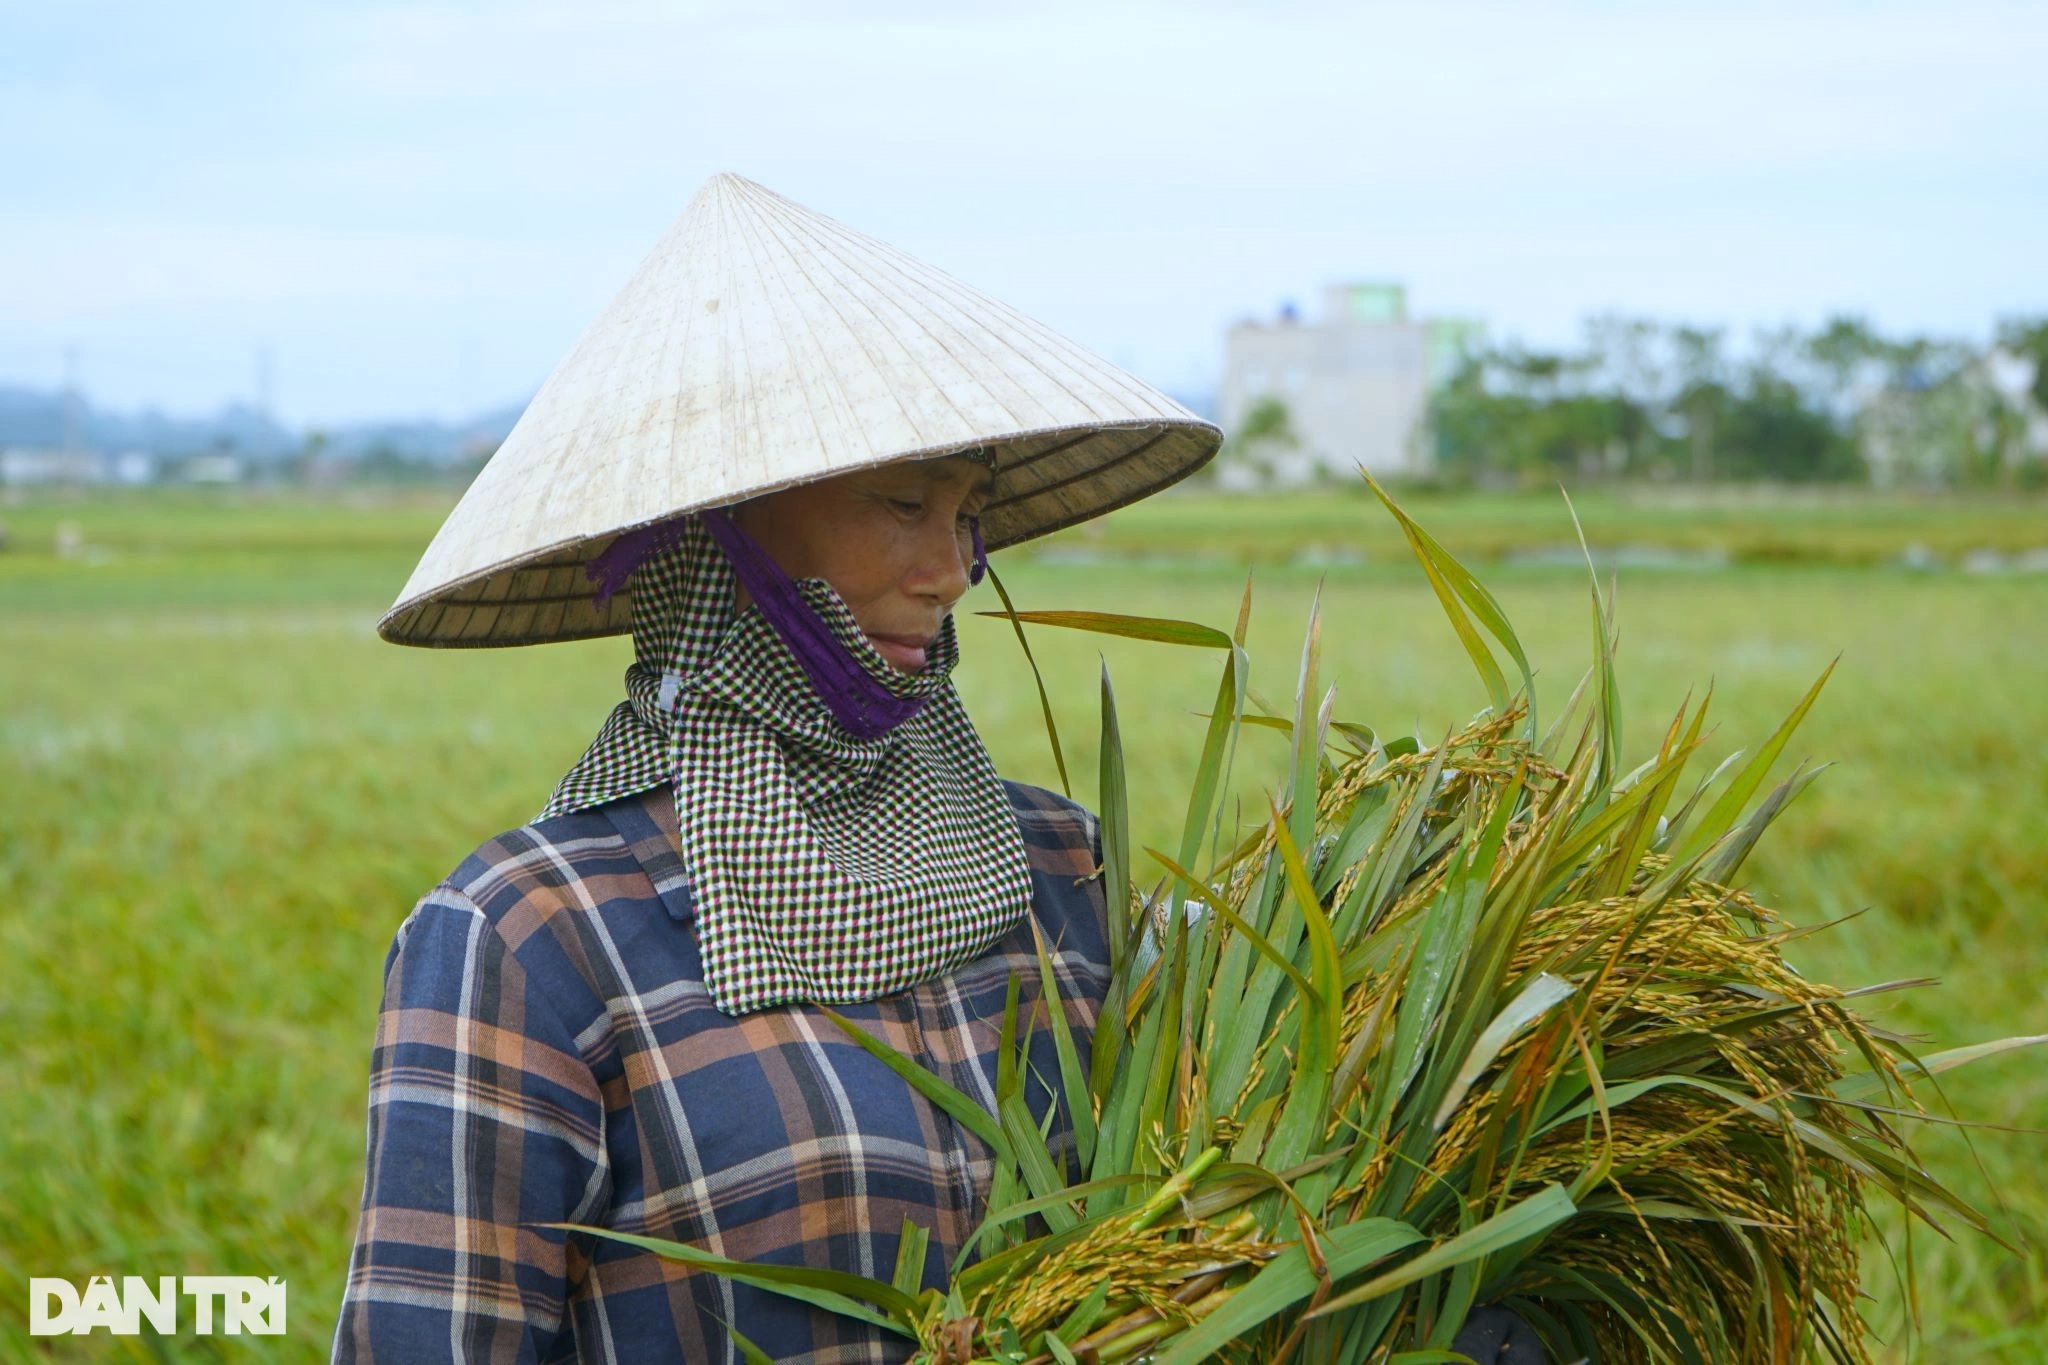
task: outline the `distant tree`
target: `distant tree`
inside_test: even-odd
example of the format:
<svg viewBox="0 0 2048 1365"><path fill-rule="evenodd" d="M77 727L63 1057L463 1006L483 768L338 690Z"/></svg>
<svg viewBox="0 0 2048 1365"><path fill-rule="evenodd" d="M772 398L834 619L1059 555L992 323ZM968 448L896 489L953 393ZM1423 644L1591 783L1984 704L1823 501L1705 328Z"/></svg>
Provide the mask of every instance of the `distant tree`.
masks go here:
<svg viewBox="0 0 2048 1365"><path fill-rule="evenodd" d="M1618 473L1639 475L1655 472L1660 464L1662 437L1654 418L1665 399L1670 370L1663 359L1660 327L1647 320L1607 316L1592 318L1585 326L1587 345L1603 387L1620 403L1615 425L1622 452Z"/></svg>
<svg viewBox="0 0 2048 1365"><path fill-rule="evenodd" d="M1597 387L1598 357L1507 348L1468 357L1433 398L1431 422L1439 471L1452 482L1499 481L1547 483L1562 475L1600 477L1626 472L1636 450L1652 435L1646 412L1631 397Z"/></svg>
<svg viewBox="0 0 2048 1365"><path fill-rule="evenodd" d="M2021 405L2031 404L2032 412L2010 408L2000 417L2001 441L2000 480L2002 484L2022 484L2032 487L2048 486L2048 453L2035 443L2034 433L2037 421L2048 426L2048 317L2004 319L1996 333L2000 349L2032 367Z"/></svg>
<svg viewBox="0 0 2048 1365"><path fill-rule="evenodd" d="M1795 384L1766 365L1753 368L1740 394L1732 395L1719 416L1722 478L1756 478L1790 482L1838 481L1862 477L1863 461L1854 439L1822 408L1810 402Z"/></svg>
<svg viewBox="0 0 2048 1365"><path fill-rule="evenodd" d="M1715 476L1715 451L1717 428L1722 427L1731 396L1726 380L1726 364L1721 352L1723 330L1680 326L1672 334L1681 386L1675 405L1684 422L1690 459L1690 476L1696 481L1707 482Z"/></svg>
<svg viewBox="0 0 2048 1365"><path fill-rule="evenodd" d="M1888 367L1891 347L1860 317L1839 315L1830 319L1821 331L1807 339L1805 360L1818 371L1831 399L1848 403L1861 383L1867 382L1873 370Z"/></svg>
<svg viewBox="0 0 2048 1365"><path fill-rule="evenodd" d="M1987 353L1952 340L1924 337L1886 338L1858 317L1844 315L1809 334L1788 326L1757 332L1739 352L1728 345L1724 330L1605 317L1589 322L1578 350L1544 351L1508 346L1469 355L1432 397L1429 428L1440 473L1455 482L1546 482L1560 476L1763 480L1806 482L1869 478L1949 485L2034 478L2029 419L1998 384L1998 372ZM2048 320L2009 320L1999 333L2004 351L2027 361L2032 398L2048 398Z"/></svg>
<svg viewBox="0 0 2048 1365"><path fill-rule="evenodd" d="M1997 336L1999 346L2009 353L2031 363L2033 370L2028 390L2033 406L2048 414L2048 317L2032 319L2012 318L2001 321Z"/></svg>
<svg viewBox="0 0 2048 1365"><path fill-rule="evenodd" d="M435 462L407 453L388 440L379 440L355 461L352 473L356 481L383 484L414 484L445 482L445 470Z"/></svg>
<svg viewBox="0 0 2048 1365"><path fill-rule="evenodd" d="M1291 413L1282 398L1269 394L1256 399L1228 438L1215 463L1220 466L1226 463L1249 470L1262 482L1269 482L1277 473L1275 451L1299 449L1300 438L1293 425Z"/></svg>
<svg viewBox="0 0 2048 1365"><path fill-rule="evenodd" d="M1527 401L1487 391L1485 360L1483 354L1467 354L1432 397L1427 427L1434 449L1434 465L1440 477L1452 483L1471 483L1499 467L1498 455L1514 422L1526 417Z"/></svg>

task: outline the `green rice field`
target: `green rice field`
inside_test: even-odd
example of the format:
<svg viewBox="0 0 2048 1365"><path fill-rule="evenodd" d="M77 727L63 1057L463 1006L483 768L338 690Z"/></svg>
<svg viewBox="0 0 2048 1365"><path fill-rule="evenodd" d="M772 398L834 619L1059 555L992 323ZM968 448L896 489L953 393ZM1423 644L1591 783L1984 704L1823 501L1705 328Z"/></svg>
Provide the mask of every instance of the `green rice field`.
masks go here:
<svg viewBox="0 0 2048 1365"><path fill-rule="evenodd" d="M29 494L0 505L0 1306L0 1359L325 1360L361 1192L366 1074L386 948L414 901L487 836L530 819L620 696L627 640L490 651L398 649L372 632L449 505L451 494ZM1647 755L1685 696L1713 685L1716 755L1758 743L1833 659L1841 662L1786 758L1833 764L1781 821L1748 869L1761 898L1801 925L1845 921L1790 946L1800 971L1843 986L1931 976L1937 984L1870 999L1876 1018L1942 1048L2048 1027L2048 502L1605 494L1577 501L1597 561L1616 575L1629 748ZM1081 608L1232 624L1251 565L1253 687L1289 700L1300 636L1320 584L1325 678L1338 682L1337 717L1432 740L1485 705L1485 694L1387 515L1358 490L1324 495L1170 495L993 559L1020 609ZM1955 1111L1987 1126L1917 1125L1928 1163L1980 1204L2015 1248L1886 1223L1866 1262L1870 1310L1889 1360L2048 1361L2048 1060L2044 1050L2013 1052L1943 1078ZM1093 804L1098 673L1106 660L1119 698L1140 845L1164 846L1193 767L1220 660L1203 651L1041 629L1033 631L1079 800ZM1539 669L1539 703L1554 714L1592 655L1586 578L1563 499L1553 495L1412 498L1410 509L1497 592ZM282 1275L290 1283L290 1333L282 1338L30 1338L28 1276ZM963 601L960 692L1006 775L1058 786L1029 671L986 583ZM1282 771L1282 739L1254 731L1238 767L1246 821L1263 812L1262 775Z"/></svg>

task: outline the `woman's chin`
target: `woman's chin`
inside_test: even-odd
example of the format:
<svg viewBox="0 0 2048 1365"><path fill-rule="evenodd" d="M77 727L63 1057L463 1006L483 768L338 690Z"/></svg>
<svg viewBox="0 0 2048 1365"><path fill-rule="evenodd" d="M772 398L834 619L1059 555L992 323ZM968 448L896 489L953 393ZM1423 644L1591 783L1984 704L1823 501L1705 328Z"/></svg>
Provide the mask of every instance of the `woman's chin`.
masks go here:
<svg viewBox="0 0 2048 1365"><path fill-rule="evenodd" d="M869 636L871 643L893 667L904 673L917 673L923 671L927 663L927 655L925 649Z"/></svg>

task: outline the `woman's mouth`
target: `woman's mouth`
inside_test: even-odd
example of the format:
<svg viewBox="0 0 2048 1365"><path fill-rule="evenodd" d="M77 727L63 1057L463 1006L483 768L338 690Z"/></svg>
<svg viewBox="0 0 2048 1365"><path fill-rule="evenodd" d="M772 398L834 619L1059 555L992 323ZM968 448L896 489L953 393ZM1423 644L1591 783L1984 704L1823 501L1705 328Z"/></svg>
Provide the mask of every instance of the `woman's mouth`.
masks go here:
<svg viewBox="0 0 2048 1365"><path fill-rule="evenodd" d="M929 640L911 636L894 636L865 632L878 650L892 665L906 672L919 672L926 666L927 659L926 646Z"/></svg>

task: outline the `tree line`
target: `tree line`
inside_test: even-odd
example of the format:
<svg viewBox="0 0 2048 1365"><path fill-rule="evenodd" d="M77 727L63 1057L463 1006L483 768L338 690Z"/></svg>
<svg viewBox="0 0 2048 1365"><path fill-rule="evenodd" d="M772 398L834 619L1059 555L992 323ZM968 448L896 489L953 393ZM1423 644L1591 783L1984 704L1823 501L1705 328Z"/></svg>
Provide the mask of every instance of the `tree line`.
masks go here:
<svg viewBox="0 0 2048 1365"><path fill-rule="evenodd" d="M1724 330L1622 318L1601 318L1588 325L1580 348L1552 351L1509 345L1468 350L1434 394L1424 431L1439 478L1450 483L1511 484L1571 477L1685 481L1868 482L1895 486L2048 488L2048 318L2015 318L2000 324L1988 346L1924 336L1886 337L1860 318L1838 317L1811 333L1789 327L1757 333L1744 351L1732 347Z"/></svg>

